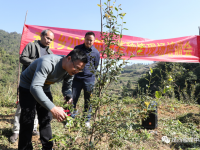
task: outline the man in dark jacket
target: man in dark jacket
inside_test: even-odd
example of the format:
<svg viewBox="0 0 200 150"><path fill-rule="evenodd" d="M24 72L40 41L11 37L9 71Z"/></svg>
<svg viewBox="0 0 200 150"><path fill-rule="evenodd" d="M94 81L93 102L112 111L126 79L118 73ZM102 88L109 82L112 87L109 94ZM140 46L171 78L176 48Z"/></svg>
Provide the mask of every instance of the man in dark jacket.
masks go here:
<svg viewBox="0 0 200 150"><path fill-rule="evenodd" d="M33 42L28 43L24 49L20 57L20 61L23 65L22 70L22 72L35 60L38 58L48 54L53 54L53 53L49 48L50 43L51 43L54 38L54 35L52 31L47 29L41 32L41 40L36 40ZM21 108L19 104L17 104L17 108L14 119L13 127L12 132L13 130L13 134L10 138L10 142L14 144L17 140L19 135L19 130L20 126L19 122L21 113ZM37 114L35 116L34 124L34 128L32 134L33 135L39 135L39 133L37 130L38 121Z"/></svg>
<svg viewBox="0 0 200 150"><path fill-rule="evenodd" d="M48 54L53 54L53 53L49 48L50 43L53 41L54 35L52 31L50 30L45 30L41 32L41 40L36 40L33 42L28 43L24 49L22 53L20 58L20 62L23 64L22 71L24 71L32 62L38 58Z"/></svg>
<svg viewBox="0 0 200 150"><path fill-rule="evenodd" d="M84 98L85 102L84 107L84 112L88 112L87 120L85 125L88 127L90 127L90 123L89 121L91 117L89 113L91 112L91 106L89 106L90 98L91 93L94 86L95 80L95 73L99 64L100 56L99 51L93 46L95 39L95 34L92 32L87 32L85 35L85 39L84 43L75 47L75 49L81 49L81 50L86 52L88 58L88 62L85 66L83 70L83 72L81 72L75 75L73 82L72 88L73 96L73 100L74 108L76 108L76 105L82 89L84 90ZM77 111L75 111L74 114L72 114L73 119L77 113Z"/></svg>

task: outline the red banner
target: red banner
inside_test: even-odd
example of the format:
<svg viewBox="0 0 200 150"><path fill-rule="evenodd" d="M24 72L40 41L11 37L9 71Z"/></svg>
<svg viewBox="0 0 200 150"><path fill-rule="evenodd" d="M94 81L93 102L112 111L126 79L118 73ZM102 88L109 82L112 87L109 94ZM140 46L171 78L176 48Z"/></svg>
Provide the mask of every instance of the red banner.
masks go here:
<svg viewBox="0 0 200 150"><path fill-rule="evenodd" d="M144 60L155 61L178 62L199 62L200 52L200 36L188 36L176 38L168 39L157 40L153 40L137 37L123 35L120 45L124 48L120 51L126 55L122 59L129 59L131 55L135 55L130 59L135 60ZM70 29L64 28L48 27L44 26L28 25L25 24L23 31L21 43L20 48L20 55L25 47L29 42L36 40L40 40L40 34L42 30L47 29L51 29L54 33L54 41L50 44L50 48L54 54L62 55L66 55L77 45L84 43L84 37L87 30ZM92 31L95 33L96 39L94 45L100 52L102 43L100 40L100 32L96 31ZM114 51L118 49L113 48Z"/></svg>

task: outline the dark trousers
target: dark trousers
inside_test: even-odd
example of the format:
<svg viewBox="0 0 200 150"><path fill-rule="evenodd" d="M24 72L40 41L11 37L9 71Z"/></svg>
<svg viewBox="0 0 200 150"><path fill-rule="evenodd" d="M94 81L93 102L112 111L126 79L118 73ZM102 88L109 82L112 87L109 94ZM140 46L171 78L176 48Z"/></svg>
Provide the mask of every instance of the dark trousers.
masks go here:
<svg viewBox="0 0 200 150"><path fill-rule="evenodd" d="M84 112L88 112L88 117L87 115L88 121L89 121L91 117L90 112L91 114L92 108L93 107L89 106L90 98L94 85L94 82L86 82L79 80L73 80L72 90L73 96L73 100L74 108L76 108L76 105L78 101L78 99L80 95L82 88L84 91Z"/></svg>
<svg viewBox="0 0 200 150"><path fill-rule="evenodd" d="M31 150L33 149L31 139L32 141L32 133L34 124L34 120L36 111L37 110L39 125L40 139L44 150L48 150L52 149L53 145L53 142L48 140L52 139L52 134L50 122L52 120L52 116L51 112L46 109L39 104L32 95L29 90L21 87L19 87L19 100L21 108L20 125L19 139L18 148L20 150ZM52 92L45 92L46 95L52 102L53 100L51 93Z"/></svg>

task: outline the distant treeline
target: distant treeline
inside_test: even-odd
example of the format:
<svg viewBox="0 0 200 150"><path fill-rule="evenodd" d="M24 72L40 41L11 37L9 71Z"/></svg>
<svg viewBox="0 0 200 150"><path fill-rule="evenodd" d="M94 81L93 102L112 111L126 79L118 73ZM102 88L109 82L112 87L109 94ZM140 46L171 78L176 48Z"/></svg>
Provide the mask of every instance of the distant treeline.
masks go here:
<svg viewBox="0 0 200 150"><path fill-rule="evenodd" d="M18 56L19 58L19 53L21 34L14 32L8 33L8 32L1 30L0 31L0 84L1 86L5 86L9 84L13 84L17 83L18 67L18 63L19 61Z"/></svg>
<svg viewBox="0 0 200 150"><path fill-rule="evenodd" d="M198 63L181 63L163 62L159 62L155 64L157 65L151 70L153 71L151 74L150 70L146 72L146 75L142 77L138 80L138 85L139 85L133 92L133 96L135 96L139 93L147 93L154 97L155 95L155 91L161 91L163 95L167 95L171 97L173 96L178 99L185 99L189 100L193 98L199 99L200 81L200 64ZM170 87L169 91L165 92L169 87ZM198 103L200 102L198 99Z"/></svg>

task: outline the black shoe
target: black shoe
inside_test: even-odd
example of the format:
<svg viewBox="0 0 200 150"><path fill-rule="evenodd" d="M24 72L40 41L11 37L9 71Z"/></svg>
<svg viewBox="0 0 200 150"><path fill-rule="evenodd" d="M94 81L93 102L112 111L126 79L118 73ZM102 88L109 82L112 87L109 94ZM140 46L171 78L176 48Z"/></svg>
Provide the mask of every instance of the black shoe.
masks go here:
<svg viewBox="0 0 200 150"><path fill-rule="evenodd" d="M39 133L37 130L33 130L32 135L32 136L36 136L40 134Z"/></svg>
<svg viewBox="0 0 200 150"><path fill-rule="evenodd" d="M19 134L17 133L12 133L14 134L10 137L10 141L11 143L15 143L17 141Z"/></svg>

